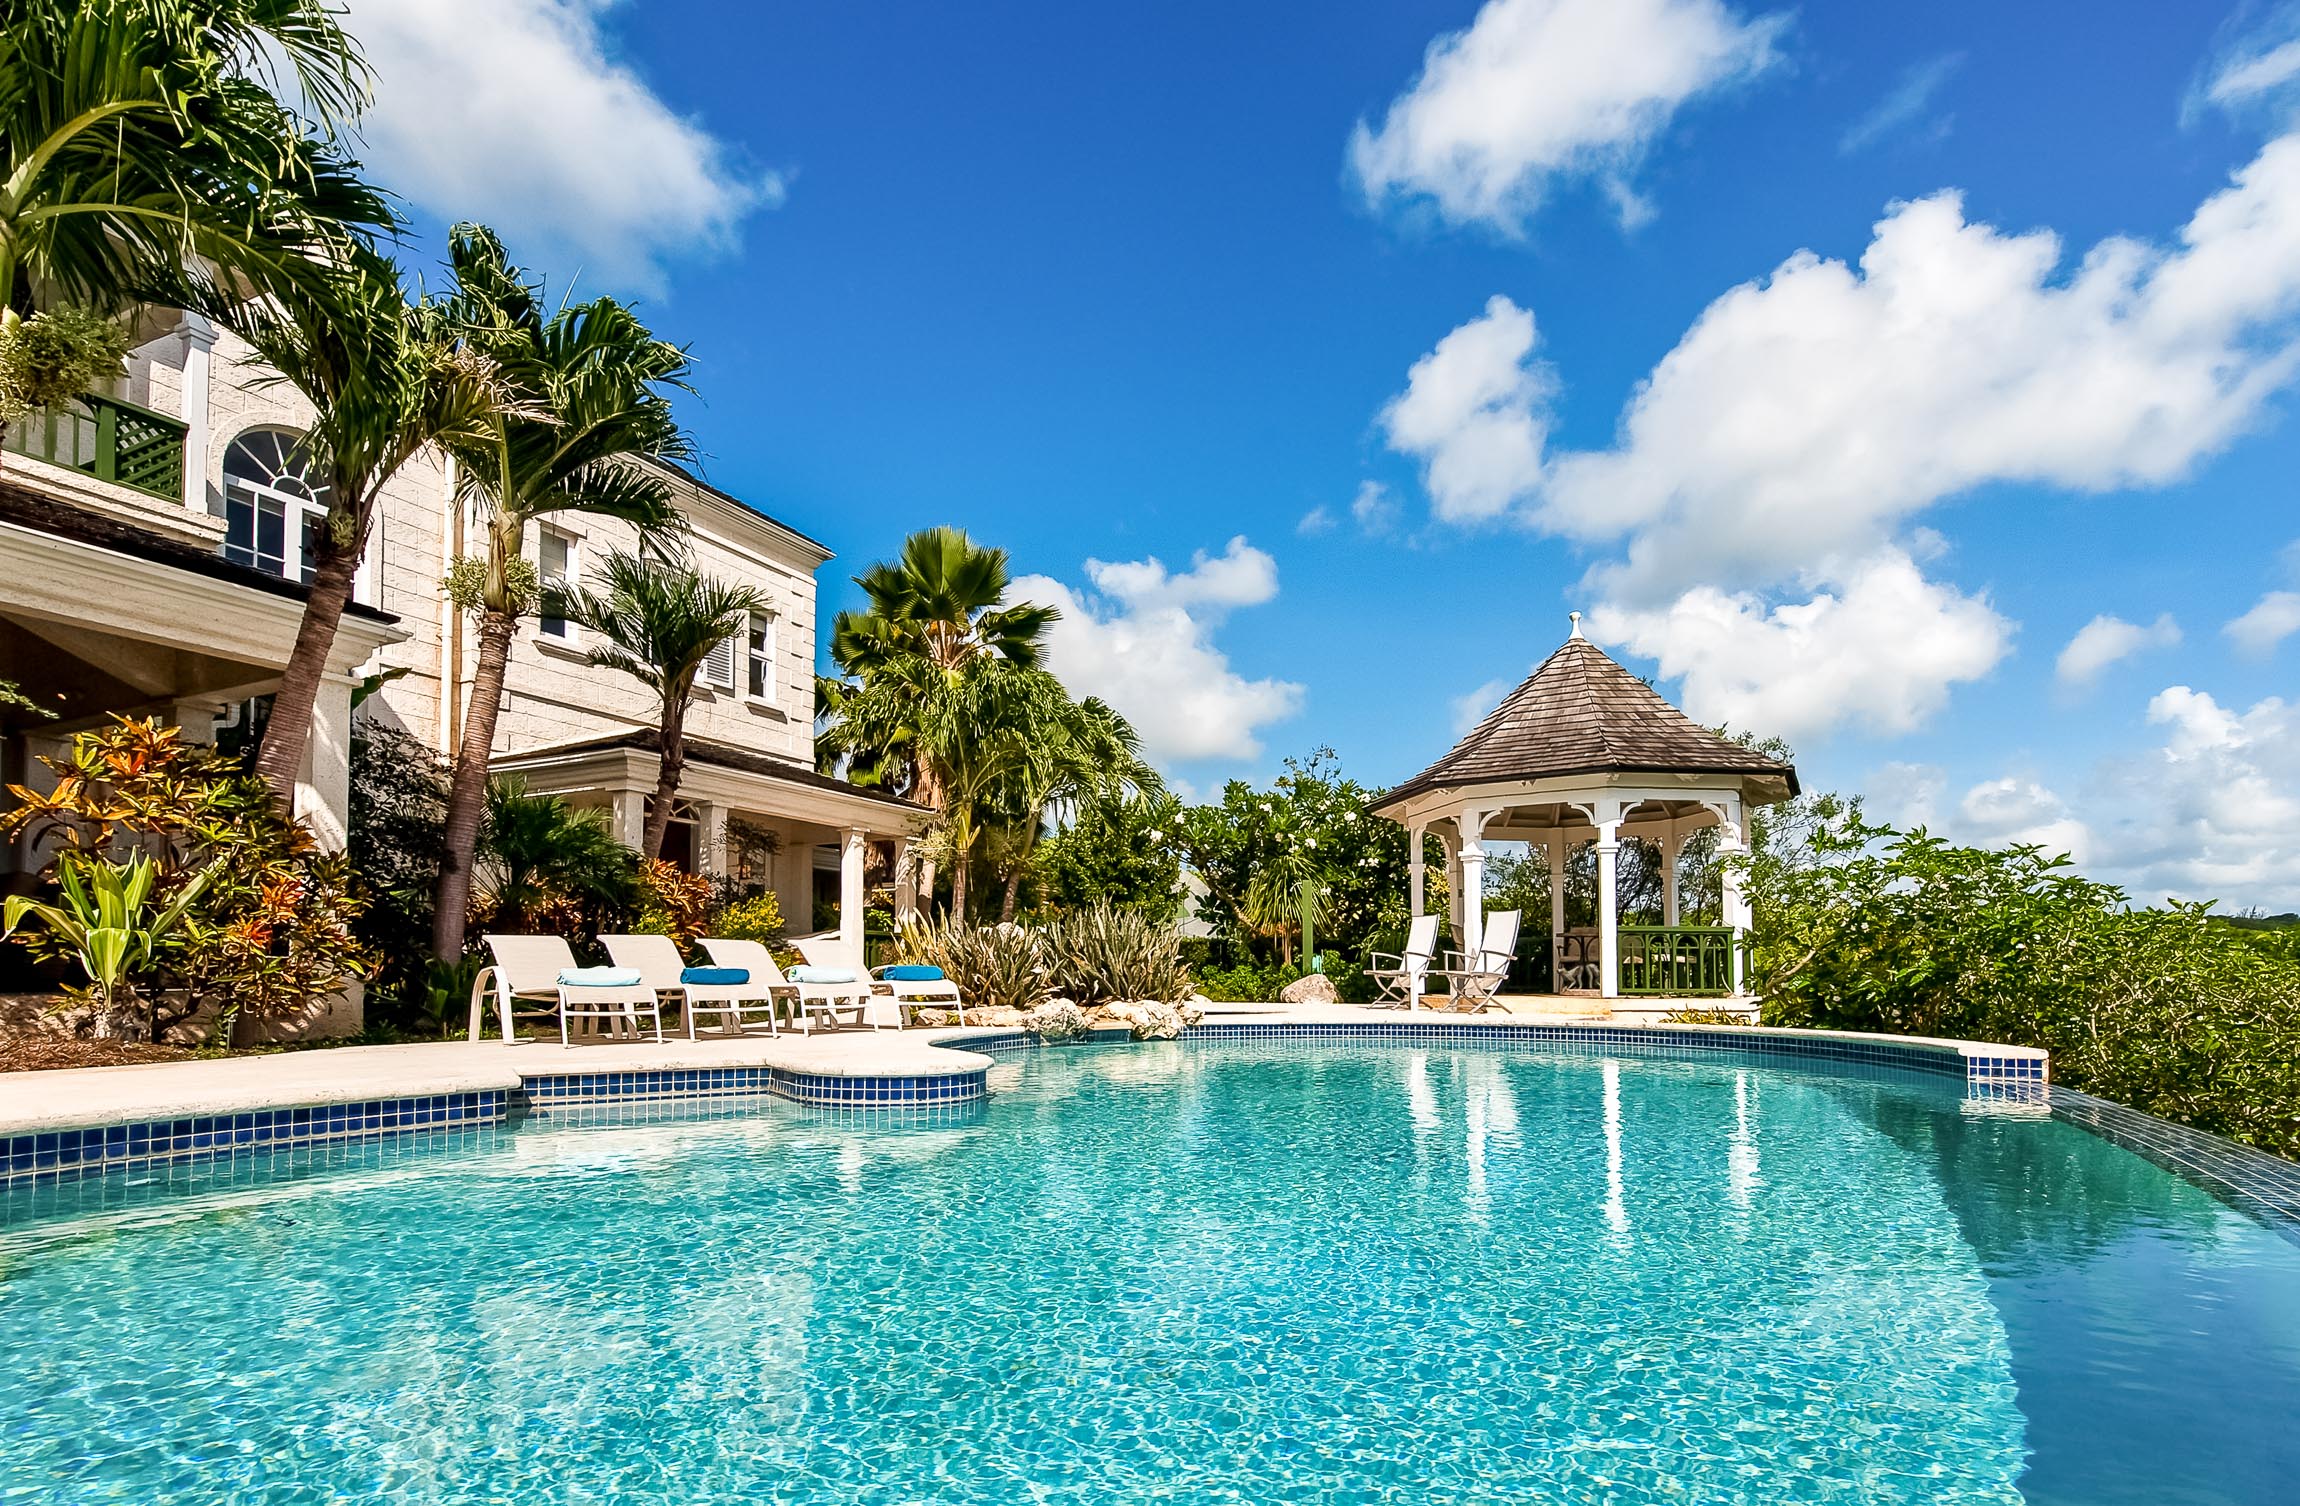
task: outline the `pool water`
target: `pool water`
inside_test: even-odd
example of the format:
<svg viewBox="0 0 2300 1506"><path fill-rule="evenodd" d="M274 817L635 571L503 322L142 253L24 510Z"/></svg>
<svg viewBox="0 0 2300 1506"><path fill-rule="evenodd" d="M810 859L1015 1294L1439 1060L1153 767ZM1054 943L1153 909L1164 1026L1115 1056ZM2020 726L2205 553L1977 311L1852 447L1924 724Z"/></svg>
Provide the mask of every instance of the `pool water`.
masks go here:
<svg viewBox="0 0 2300 1506"><path fill-rule="evenodd" d="M1045 1050L1000 1064L988 1105L920 1115L835 1115L774 1101L475 1133L346 1154L346 1165L277 1181L217 1170L197 1189L49 1188L0 1239L0 1502L313 1503L1607 1502L2269 1503L2300 1492L2300 1246L2077 1127L1966 1102L1960 1084L1902 1074L1369 1045L1154 1045Z"/></svg>

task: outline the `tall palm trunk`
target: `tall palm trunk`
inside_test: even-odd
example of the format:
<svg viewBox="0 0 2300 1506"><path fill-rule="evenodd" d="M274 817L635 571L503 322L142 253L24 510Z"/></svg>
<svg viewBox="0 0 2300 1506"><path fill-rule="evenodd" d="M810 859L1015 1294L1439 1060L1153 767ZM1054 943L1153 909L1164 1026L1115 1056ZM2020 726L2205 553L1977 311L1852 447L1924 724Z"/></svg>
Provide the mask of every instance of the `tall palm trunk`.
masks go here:
<svg viewBox="0 0 2300 1506"><path fill-rule="evenodd" d="M673 809L676 793L683 775L684 723L685 706L677 697L665 697L661 710L659 771L655 795L644 825L642 851L645 858L652 861L660 857Z"/></svg>
<svg viewBox="0 0 2300 1506"><path fill-rule="evenodd" d="M938 872L938 865L935 859L928 857L920 860L917 893L918 912L922 919L932 920Z"/></svg>
<svg viewBox="0 0 2300 1506"><path fill-rule="evenodd" d="M354 539L347 547L335 544L331 530L323 539L297 636L273 704L255 767L283 808L291 808L311 731L316 699L339 625L351 595L366 530L366 509L362 508Z"/></svg>
<svg viewBox="0 0 2300 1506"><path fill-rule="evenodd" d="M474 677L451 783L435 899L433 953L440 961L452 963L462 956L472 881L472 864L485 804L490 757L517 617L491 607L481 614Z"/></svg>
<svg viewBox="0 0 2300 1506"><path fill-rule="evenodd" d="M1000 913L1001 924L1013 924L1018 906L1019 888L1024 870L1018 865L1009 870L1005 878Z"/></svg>
<svg viewBox="0 0 2300 1506"><path fill-rule="evenodd" d="M965 925L967 899L969 862L970 854L962 852L954 855L951 867L951 887L952 891L949 917L952 927Z"/></svg>

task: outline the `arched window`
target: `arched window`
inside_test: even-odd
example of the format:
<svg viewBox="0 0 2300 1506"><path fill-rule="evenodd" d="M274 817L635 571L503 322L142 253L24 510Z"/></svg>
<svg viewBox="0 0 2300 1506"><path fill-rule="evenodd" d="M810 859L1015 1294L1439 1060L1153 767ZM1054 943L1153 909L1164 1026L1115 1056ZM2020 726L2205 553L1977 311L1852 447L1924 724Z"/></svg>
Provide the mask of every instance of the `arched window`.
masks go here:
<svg viewBox="0 0 2300 1506"><path fill-rule="evenodd" d="M227 530L224 552L228 559L309 584L315 565L317 530L323 526L332 494L303 436L292 431L266 428L243 432L227 449L223 463Z"/></svg>

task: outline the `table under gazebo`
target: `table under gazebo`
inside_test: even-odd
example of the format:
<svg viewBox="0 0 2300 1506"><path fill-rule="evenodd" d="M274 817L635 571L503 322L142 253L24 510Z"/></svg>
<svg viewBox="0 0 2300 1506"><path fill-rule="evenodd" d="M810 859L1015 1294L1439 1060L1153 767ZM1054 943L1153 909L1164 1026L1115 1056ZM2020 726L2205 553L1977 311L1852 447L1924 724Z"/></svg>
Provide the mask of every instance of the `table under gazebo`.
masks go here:
<svg viewBox="0 0 2300 1506"><path fill-rule="evenodd" d="M1549 876L1552 988L1559 992L1603 997L1742 997L1746 990L1744 947L1750 915L1733 858L1747 851L1749 813L1799 793L1795 768L1700 726L1582 635L1577 612L1567 641L1437 762L1387 793L1372 809L1409 832L1410 913L1425 914L1425 842L1435 835L1445 854L1456 950L1477 955L1485 925L1484 882L1489 842L1518 840L1545 849ZM1716 828L1722 890L1715 924L1683 925L1677 869L1686 841L1703 828ZM1618 897L1619 853L1633 839L1657 847L1662 884L1660 925L1622 925ZM1596 863L1596 926L1584 934L1566 928L1567 866L1575 846L1592 844Z"/></svg>

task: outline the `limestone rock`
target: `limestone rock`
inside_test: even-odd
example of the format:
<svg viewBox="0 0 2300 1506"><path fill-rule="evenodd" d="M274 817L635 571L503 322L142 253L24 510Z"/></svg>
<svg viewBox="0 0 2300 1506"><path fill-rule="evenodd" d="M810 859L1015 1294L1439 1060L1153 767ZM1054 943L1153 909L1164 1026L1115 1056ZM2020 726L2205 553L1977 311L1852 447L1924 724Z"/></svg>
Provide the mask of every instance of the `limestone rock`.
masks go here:
<svg viewBox="0 0 2300 1506"><path fill-rule="evenodd" d="M1187 1028L1203 1018L1203 1010L1190 1003L1177 1004L1160 1001L1117 1001L1103 1007L1111 1023L1125 1025L1136 1039L1175 1039Z"/></svg>
<svg viewBox="0 0 2300 1506"><path fill-rule="evenodd" d="M1320 973L1310 973L1287 984L1279 992L1280 1001L1290 1004L1334 1004L1339 1002L1338 994L1331 979Z"/></svg>
<svg viewBox="0 0 2300 1506"><path fill-rule="evenodd" d="M1024 1015L1024 1025L1044 1041L1050 1043L1082 1037L1090 1028L1087 1014L1070 1000L1057 998L1038 1005Z"/></svg>

